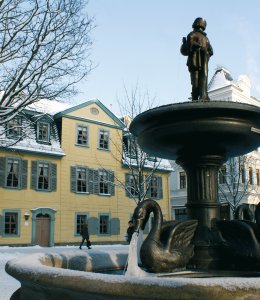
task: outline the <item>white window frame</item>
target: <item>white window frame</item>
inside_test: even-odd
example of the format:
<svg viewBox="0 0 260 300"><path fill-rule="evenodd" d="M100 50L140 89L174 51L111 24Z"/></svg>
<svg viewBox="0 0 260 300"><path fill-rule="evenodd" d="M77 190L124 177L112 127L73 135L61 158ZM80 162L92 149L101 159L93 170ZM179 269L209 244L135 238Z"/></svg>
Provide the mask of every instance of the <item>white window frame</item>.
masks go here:
<svg viewBox="0 0 260 300"><path fill-rule="evenodd" d="M110 137L110 131L105 129L101 129L101 127L98 132L98 149L101 150L110 150L110 145L109 141ZM107 145L107 147L104 147L106 141ZM103 135L103 139L101 142L101 138Z"/></svg>
<svg viewBox="0 0 260 300"><path fill-rule="evenodd" d="M37 139L39 142L48 143L50 142L50 123L46 122L39 121L37 124ZM40 136L40 127L41 125L46 126L47 126L47 139L41 139Z"/></svg>
<svg viewBox="0 0 260 300"><path fill-rule="evenodd" d="M85 124L76 124L76 145L82 147L89 147L89 126ZM79 143L79 132L81 128L82 133L81 138L82 143ZM83 134L85 128L86 136L86 141L87 142L83 143L83 139L84 135Z"/></svg>

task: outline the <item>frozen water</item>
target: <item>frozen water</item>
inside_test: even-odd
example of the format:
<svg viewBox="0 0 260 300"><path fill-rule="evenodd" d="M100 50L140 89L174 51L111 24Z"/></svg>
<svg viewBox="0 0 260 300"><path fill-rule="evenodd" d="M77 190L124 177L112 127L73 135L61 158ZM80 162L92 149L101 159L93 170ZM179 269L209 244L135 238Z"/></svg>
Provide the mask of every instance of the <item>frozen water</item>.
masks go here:
<svg viewBox="0 0 260 300"><path fill-rule="evenodd" d="M128 264L126 274L125 272L125 276L136 276L140 277L151 276L151 274L146 272L139 267L138 264L138 260L140 260L139 251L141 242L138 243L138 233L134 231L129 248ZM142 233L140 238L141 240L142 235Z"/></svg>

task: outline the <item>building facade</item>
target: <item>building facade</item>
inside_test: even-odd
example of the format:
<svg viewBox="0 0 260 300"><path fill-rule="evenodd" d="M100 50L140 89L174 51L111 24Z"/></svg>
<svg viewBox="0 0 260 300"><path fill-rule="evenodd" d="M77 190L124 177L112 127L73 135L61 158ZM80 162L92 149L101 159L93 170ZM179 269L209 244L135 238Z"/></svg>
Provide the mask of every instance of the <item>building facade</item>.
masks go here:
<svg viewBox="0 0 260 300"><path fill-rule="evenodd" d="M91 242L119 242L123 241L128 222L132 215L136 204L124 188L120 187L116 182L125 182L128 177L128 170L122 162L122 136L125 125L109 110L99 100L95 99L79 105L70 107L51 101L43 101L25 111L0 129L1 133L0 164L0 245L34 245L49 246L60 244L79 243L81 227L84 223L88 223ZM156 179L151 187L153 197L161 206L165 219L170 219L169 175L170 171L170 165L158 169L154 175Z"/></svg>
<svg viewBox="0 0 260 300"><path fill-rule="evenodd" d="M237 206L240 204L245 203L254 207L260 200L260 148L246 155L242 164L240 164L240 158L236 158L232 161L228 161L219 174L219 178L220 190L219 188L220 216L223 219L227 219L232 218L233 205ZM251 96L250 91L251 86L250 79L245 75L240 75L237 81L233 79L229 71L224 68L218 68L210 81L208 88L208 93L211 101L229 101L240 102L260 106L260 101L254 97ZM183 220L187 219L187 212L186 205L187 201L186 176L183 169L173 161L171 161L173 169L170 179L171 207L171 214L173 219L179 220Z"/></svg>

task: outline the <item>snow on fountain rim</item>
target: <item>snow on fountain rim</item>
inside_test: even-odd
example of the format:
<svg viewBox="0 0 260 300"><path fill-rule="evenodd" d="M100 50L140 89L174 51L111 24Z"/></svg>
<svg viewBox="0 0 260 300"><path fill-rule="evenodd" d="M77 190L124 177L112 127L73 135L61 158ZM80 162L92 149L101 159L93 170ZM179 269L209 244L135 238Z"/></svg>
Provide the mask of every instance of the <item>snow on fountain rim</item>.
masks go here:
<svg viewBox="0 0 260 300"><path fill-rule="evenodd" d="M162 278L155 277L151 275L151 277L138 277L134 276L128 277L120 275L112 275L67 269L65 269L43 265L42 261L45 259L47 254L59 257L60 253L37 253L8 261L6 269L13 269L24 277L28 276L28 277L44 275L49 275L50 278L56 278L60 277L64 278L72 276L81 279L86 279L95 281L97 280L101 280L105 283L126 283L152 286L156 285L157 286L180 287L187 285L195 285L208 287L209 286L218 286L231 291L239 289L260 289L260 279L258 278L237 277L205 278L183 278L179 277L169 278L164 277ZM102 254L109 255L110 260L115 263L117 263L117 254L126 254L126 251L111 250L107 251L96 251L94 250L88 253L81 251L82 252L68 251L66 254L62 253L67 259L75 257L76 255L85 256L90 260L96 255L100 255L100 264L102 264Z"/></svg>

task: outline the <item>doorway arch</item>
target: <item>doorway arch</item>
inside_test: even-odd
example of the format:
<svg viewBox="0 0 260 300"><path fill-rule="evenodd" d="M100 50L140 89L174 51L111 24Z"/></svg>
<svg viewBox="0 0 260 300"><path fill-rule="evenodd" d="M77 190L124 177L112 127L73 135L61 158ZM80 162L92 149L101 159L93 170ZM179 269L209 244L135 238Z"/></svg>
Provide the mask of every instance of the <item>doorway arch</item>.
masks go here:
<svg viewBox="0 0 260 300"><path fill-rule="evenodd" d="M31 210L32 212L32 245L36 245L40 243L40 246L50 246L50 247L54 245L54 234L55 216L56 210L55 210L51 208L36 208Z"/></svg>

